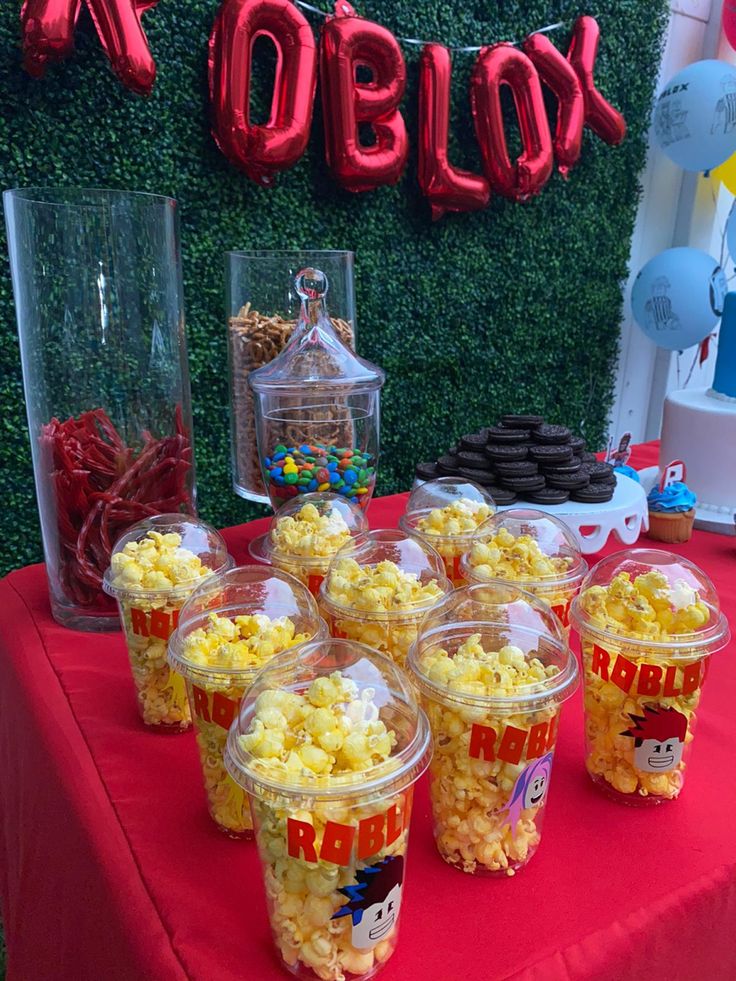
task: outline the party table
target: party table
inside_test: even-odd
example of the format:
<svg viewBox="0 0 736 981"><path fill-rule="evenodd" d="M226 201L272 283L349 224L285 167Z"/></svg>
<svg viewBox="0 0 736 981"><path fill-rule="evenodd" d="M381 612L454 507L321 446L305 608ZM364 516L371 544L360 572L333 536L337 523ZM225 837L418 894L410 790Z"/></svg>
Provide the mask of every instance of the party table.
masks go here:
<svg viewBox="0 0 736 981"><path fill-rule="evenodd" d="M42 565L17 570L0 582L0 897L8 951L8 981L91 981L276 979L282 976L271 947L256 846L225 838L208 819L193 733L165 735L148 732L138 721L124 642L120 634L84 634L66 630L51 620ZM655 808L627 808L602 797L584 773L581 692L565 705L541 845L530 865L509 879L475 879L445 865L434 850L425 777L417 790L398 950L381 975L387 981L494 981L498 979L696 979L736 977L736 836L733 831L736 808L736 665L733 645L713 657L683 797ZM689 543L674 548L701 565L715 580L727 615L736 601L736 539L697 531ZM264 529L265 519L227 530L225 536L236 561L247 562L247 542ZM406 495L374 500L369 511L372 527L395 526ZM656 462L655 444L639 448L631 463L640 468Z"/></svg>

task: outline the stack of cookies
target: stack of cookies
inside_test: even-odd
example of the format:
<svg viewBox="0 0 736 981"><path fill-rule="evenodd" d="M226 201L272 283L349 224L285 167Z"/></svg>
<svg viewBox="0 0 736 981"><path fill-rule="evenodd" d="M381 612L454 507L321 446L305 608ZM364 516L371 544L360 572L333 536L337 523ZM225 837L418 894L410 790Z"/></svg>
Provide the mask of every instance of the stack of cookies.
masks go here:
<svg viewBox="0 0 736 981"><path fill-rule="evenodd" d="M416 467L416 475L421 481L443 476L459 476L482 485L489 491L498 505L503 506L522 501L534 504L552 505L563 504L570 500L581 503L605 503L612 499L616 484L613 468L609 464L598 462L594 454L586 452L586 442L564 426L547 424L540 415L504 415L498 424L464 436L435 462L421 463Z"/></svg>

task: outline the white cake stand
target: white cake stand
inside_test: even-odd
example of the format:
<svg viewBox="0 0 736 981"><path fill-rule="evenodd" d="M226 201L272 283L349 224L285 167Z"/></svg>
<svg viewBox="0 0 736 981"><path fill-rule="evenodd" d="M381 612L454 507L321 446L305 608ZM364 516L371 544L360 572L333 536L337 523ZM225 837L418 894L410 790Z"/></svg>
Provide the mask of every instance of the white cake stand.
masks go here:
<svg viewBox="0 0 736 981"><path fill-rule="evenodd" d="M613 533L623 545L634 545L642 532L648 529L649 519L646 493L640 484L625 475L616 474L617 484L612 501L602 504L580 503L571 501L558 505L544 505L522 502L497 509L503 511L509 508L529 507L550 514L562 520L575 534L583 554L589 555L598 552Z"/></svg>
<svg viewBox="0 0 736 981"><path fill-rule="evenodd" d="M736 531L733 512L723 512L701 507L696 504L696 513L694 523L696 529L730 535L734 535ZM639 475L646 493L648 493L659 478L660 474L659 468L655 466L640 471Z"/></svg>

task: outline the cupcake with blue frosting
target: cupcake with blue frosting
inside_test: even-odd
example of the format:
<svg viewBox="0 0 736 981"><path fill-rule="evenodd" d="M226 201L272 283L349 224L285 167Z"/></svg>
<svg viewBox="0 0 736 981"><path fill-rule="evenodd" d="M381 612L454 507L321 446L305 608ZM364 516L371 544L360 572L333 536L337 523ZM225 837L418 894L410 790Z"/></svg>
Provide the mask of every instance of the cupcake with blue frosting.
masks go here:
<svg viewBox="0 0 736 981"><path fill-rule="evenodd" d="M683 481L674 481L661 490L658 483L653 487L648 496L649 520L649 537L655 540L668 543L681 543L690 541L695 515L696 496Z"/></svg>

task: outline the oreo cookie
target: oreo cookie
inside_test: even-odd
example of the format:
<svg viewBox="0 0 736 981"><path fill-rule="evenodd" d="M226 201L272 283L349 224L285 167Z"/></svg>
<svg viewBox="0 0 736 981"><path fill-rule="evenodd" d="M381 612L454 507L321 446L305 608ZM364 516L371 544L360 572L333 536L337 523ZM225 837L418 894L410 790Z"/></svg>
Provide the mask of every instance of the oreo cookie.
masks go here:
<svg viewBox="0 0 736 981"><path fill-rule="evenodd" d="M467 468L463 467L459 469L459 475L472 482L486 486L491 485L497 478L495 474L489 470L485 470L477 468Z"/></svg>
<svg viewBox="0 0 736 981"><path fill-rule="evenodd" d="M516 494L512 491L506 488L495 485L487 485L486 490L491 494L497 506L507 506L515 503L518 499Z"/></svg>
<svg viewBox="0 0 736 981"><path fill-rule="evenodd" d="M597 482L593 482L582 488L572 491L571 496L573 501L581 503L589 503L593 504L609 502L614 495L615 485L602 481Z"/></svg>
<svg viewBox="0 0 736 981"><path fill-rule="evenodd" d="M486 443L486 438L485 433L472 433L461 437L460 441L461 449L469 451L474 451L478 452L482 450Z"/></svg>
<svg viewBox="0 0 736 981"><path fill-rule="evenodd" d="M506 428L529 430L533 430L543 424L544 420L542 416L534 415L530 414L526 415L520 415L508 414L501 417L501 425Z"/></svg>
<svg viewBox="0 0 736 981"><path fill-rule="evenodd" d="M415 474L417 478L426 481L432 480L440 476L436 463L432 462L420 462L415 469Z"/></svg>
<svg viewBox="0 0 736 981"><path fill-rule="evenodd" d="M542 464L555 464L569 462L573 459L573 453L572 448L568 445L548 444L550 445L534 445L529 448L529 456L534 460Z"/></svg>
<svg viewBox="0 0 736 981"><path fill-rule="evenodd" d="M545 486L545 478L541 475L530 475L528 476L503 477L501 481L503 486L516 492L522 495L531 492L543 489Z"/></svg>
<svg viewBox="0 0 736 981"><path fill-rule="evenodd" d="M537 491L528 492L526 496L527 501L534 503L545 505L554 505L566 503L569 499L570 495L568 491L558 488L548 486Z"/></svg>
<svg viewBox="0 0 736 981"><path fill-rule="evenodd" d="M502 426L491 426L486 429L488 444L518 444L529 438L529 430L506 428Z"/></svg>
<svg viewBox="0 0 736 981"><path fill-rule="evenodd" d="M593 463L585 464L583 468L588 472L591 481L595 482L602 481L607 481L613 479L613 467L609 464L597 461Z"/></svg>
<svg viewBox="0 0 736 981"><path fill-rule="evenodd" d="M485 449L485 456L494 464L504 462L521 461L526 459L528 454L528 449L525 445L503 444L488 444Z"/></svg>
<svg viewBox="0 0 736 981"><path fill-rule="evenodd" d="M440 457L437 461L437 468L440 473L444 475L456 475L459 468L459 461L457 456L447 454Z"/></svg>
<svg viewBox="0 0 736 981"><path fill-rule="evenodd" d="M547 475L547 483L549 487L567 490L569 491L587 486L590 481L589 475L585 472L581 470L577 473L556 475Z"/></svg>
<svg viewBox="0 0 736 981"><path fill-rule="evenodd" d="M503 462L499 461L495 463L495 469L501 478L513 477L532 476L538 474L538 468L537 464L529 460L523 460L519 461L511 461Z"/></svg>
<svg viewBox="0 0 736 981"><path fill-rule="evenodd" d="M542 464L541 469L545 476L551 476L567 474L576 474L580 472L582 468L582 464L578 457L574 457L568 462L561 462L548 465Z"/></svg>
<svg viewBox="0 0 736 981"><path fill-rule="evenodd" d="M585 450L586 446L586 442L583 438L579 436L573 435L569 441L569 445L573 447L573 452L577 455L582 454Z"/></svg>
<svg viewBox="0 0 736 981"><path fill-rule="evenodd" d="M457 455L459 466L466 467L471 467L481 469L488 469L488 460L483 452L465 450L461 450Z"/></svg>
<svg viewBox="0 0 736 981"><path fill-rule="evenodd" d="M559 425L553 425L544 423L535 429L534 434L534 438L537 443L557 445L564 444L568 444L572 437L572 433L567 427Z"/></svg>

